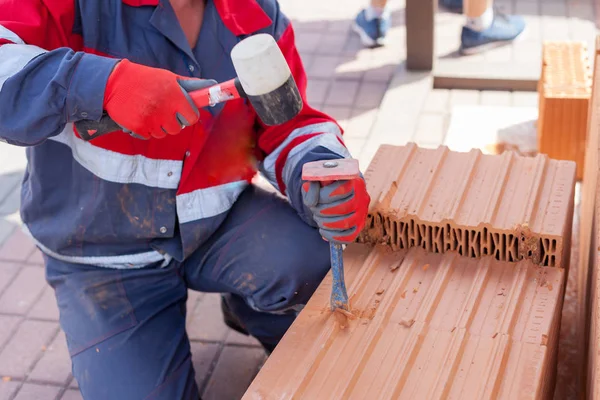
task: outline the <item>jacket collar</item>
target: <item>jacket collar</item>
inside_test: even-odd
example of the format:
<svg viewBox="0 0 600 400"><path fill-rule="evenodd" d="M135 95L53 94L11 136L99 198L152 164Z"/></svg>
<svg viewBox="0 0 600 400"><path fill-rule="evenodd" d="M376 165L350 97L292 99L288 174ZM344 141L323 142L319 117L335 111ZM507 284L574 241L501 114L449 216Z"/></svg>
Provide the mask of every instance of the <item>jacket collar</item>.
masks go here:
<svg viewBox="0 0 600 400"><path fill-rule="evenodd" d="M220 17L227 28L237 36L247 35L270 26L273 21L269 17L255 0L248 0L241 2L238 0L213 0ZM122 0L123 3L133 7L150 6L158 6L161 0Z"/></svg>
<svg viewBox="0 0 600 400"><path fill-rule="evenodd" d="M127 5L135 7L148 6L157 6L159 2L159 0L122 0L123 3Z"/></svg>
<svg viewBox="0 0 600 400"><path fill-rule="evenodd" d="M248 0L241 2L238 0L214 0L215 6L225 26L236 36L248 35L271 25L272 21L269 17L255 0Z"/></svg>

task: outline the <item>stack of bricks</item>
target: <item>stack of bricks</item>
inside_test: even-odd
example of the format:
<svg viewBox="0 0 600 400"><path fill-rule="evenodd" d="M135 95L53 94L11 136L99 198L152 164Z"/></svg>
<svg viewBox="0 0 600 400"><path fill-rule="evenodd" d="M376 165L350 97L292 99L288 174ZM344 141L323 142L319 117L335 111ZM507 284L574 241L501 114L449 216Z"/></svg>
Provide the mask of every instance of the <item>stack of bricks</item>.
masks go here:
<svg viewBox="0 0 600 400"><path fill-rule="evenodd" d="M549 399L554 388L561 312L569 257L576 168L574 162L552 160L543 154L533 158L517 156L509 152L499 155L483 155L478 149L468 153L451 152L443 146L431 151L410 144L406 146L381 146L365 174L372 200L368 225L360 236L363 243L349 246L345 253L345 270L351 309L355 317L344 330L338 325L329 308L332 275L327 276L266 363L246 393L244 399L436 399L449 398L472 399Z"/></svg>
<svg viewBox="0 0 600 400"><path fill-rule="evenodd" d="M582 180L583 174L589 102L591 97L591 69L587 53L587 45L583 42L545 42L543 47L542 66L541 76L538 84L539 106L538 133L538 150L554 159L571 160L577 162L577 179Z"/></svg>
<svg viewBox="0 0 600 400"><path fill-rule="evenodd" d="M434 150L420 148L413 144L401 147L382 145L365 174L372 199L366 229L359 240L364 243L385 244L393 250L416 247L439 253L455 251L462 256L478 258L489 255L500 261L514 262L528 258L535 264L554 267L568 260L570 245L562 242L564 227L571 228L566 219L572 220L573 208L573 162L552 160L541 153L534 158L517 156L512 152L506 152L499 156L482 154L479 149L466 153L451 152L443 145ZM548 205L541 210L539 204Z"/></svg>

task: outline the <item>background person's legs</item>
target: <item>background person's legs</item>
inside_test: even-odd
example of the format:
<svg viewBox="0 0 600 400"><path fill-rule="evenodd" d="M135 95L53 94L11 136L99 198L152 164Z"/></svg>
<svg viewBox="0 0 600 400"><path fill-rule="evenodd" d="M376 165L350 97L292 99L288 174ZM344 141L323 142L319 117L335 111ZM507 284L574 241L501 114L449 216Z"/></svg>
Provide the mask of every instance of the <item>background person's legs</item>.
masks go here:
<svg viewBox="0 0 600 400"><path fill-rule="evenodd" d="M468 19L476 19L482 16L487 10L492 8L493 2L492 0L464 0L464 13Z"/></svg>
<svg viewBox="0 0 600 400"><path fill-rule="evenodd" d="M464 0L464 10L466 17L466 22L461 34L461 45L460 52L463 54L474 54L490 48L509 43L521 35L525 28L525 23L522 17L505 15L497 11L493 6L493 0Z"/></svg>
<svg viewBox="0 0 600 400"><path fill-rule="evenodd" d="M363 44L368 47L373 47L382 46L385 42L385 38L390 28L391 22L391 17L387 5L388 0L371 0L369 6L362 10L360 12L356 17L353 26L354 31L358 34Z"/></svg>

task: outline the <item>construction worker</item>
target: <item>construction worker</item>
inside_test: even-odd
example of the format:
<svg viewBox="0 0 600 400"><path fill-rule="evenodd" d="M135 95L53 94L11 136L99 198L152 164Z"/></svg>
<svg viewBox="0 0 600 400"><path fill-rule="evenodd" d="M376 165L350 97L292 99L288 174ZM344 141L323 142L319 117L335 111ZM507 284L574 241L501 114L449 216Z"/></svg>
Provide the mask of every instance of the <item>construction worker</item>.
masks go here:
<svg viewBox="0 0 600 400"><path fill-rule="evenodd" d="M526 26L523 17L516 15L506 15L493 7L493 0L466 0L464 6L464 12L466 16L466 20L461 32L461 44L458 52L463 55L469 55L476 54L489 49L510 43L522 35ZM370 0L369 5L360 11L356 17L353 26L354 31L358 34L363 45L367 47L376 47L385 45L387 34L391 26L391 15L388 5L388 0ZM463 13L463 0L439 0L440 5L452 12Z"/></svg>
<svg viewBox="0 0 600 400"><path fill-rule="evenodd" d="M268 351L273 349L330 268L328 238L347 243L354 241L365 222L369 198L362 178L321 187L301 181L301 169L305 162L350 157L337 122L306 104L307 79L295 45L293 27L274 0L0 0L0 138L11 144L27 147L28 164L22 186L21 216L25 227L45 256L47 280L54 288L73 366L73 373L85 399L199 399L185 326L187 290L222 293L227 325L256 337ZM220 107L198 110L183 92L207 86L206 78L221 82L236 77L229 51L243 38L258 33L272 34L286 58L305 103L299 115L281 126L264 126L247 100L233 100ZM98 120L104 111L122 127L148 139L143 141L119 130L86 143L73 128L78 120ZM250 183L258 169L280 193L269 193Z"/></svg>

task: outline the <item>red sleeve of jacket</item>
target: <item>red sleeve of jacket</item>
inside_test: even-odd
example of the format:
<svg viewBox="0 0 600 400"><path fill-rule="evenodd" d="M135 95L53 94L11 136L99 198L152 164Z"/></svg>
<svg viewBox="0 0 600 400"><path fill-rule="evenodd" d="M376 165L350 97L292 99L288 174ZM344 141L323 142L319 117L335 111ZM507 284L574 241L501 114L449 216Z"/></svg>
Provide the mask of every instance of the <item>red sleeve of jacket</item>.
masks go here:
<svg viewBox="0 0 600 400"><path fill-rule="evenodd" d="M82 47L82 35L73 33L76 17L76 0L0 0L0 109L0 139L16 145L27 146L37 144L62 132L67 124L84 118L99 119L103 111L103 94L106 81L117 60L97 56L79 51Z"/></svg>
<svg viewBox="0 0 600 400"><path fill-rule="evenodd" d="M266 126L258 119L259 126L258 139L259 148L271 159L271 166L274 160L274 171L266 171L268 176L273 177L273 173L280 191L285 194L286 184L283 172L288 156L292 150L318 135L325 134L335 134L342 153L345 149L341 136L343 132L341 128L333 118L311 107L308 103L306 94L307 78L301 58L295 45L295 37L292 25L288 20L287 26L277 41L280 48L289 66L304 103L301 111L296 117L284 124L276 126ZM265 165L267 170L272 169L269 165ZM314 131L310 128L314 126Z"/></svg>
<svg viewBox="0 0 600 400"><path fill-rule="evenodd" d="M0 0L0 26L10 31L26 44L37 46L46 50L51 50L61 47L69 47L77 49L81 39L72 34L72 28L75 15L75 0ZM15 38L5 37L0 39L0 44L19 42Z"/></svg>

